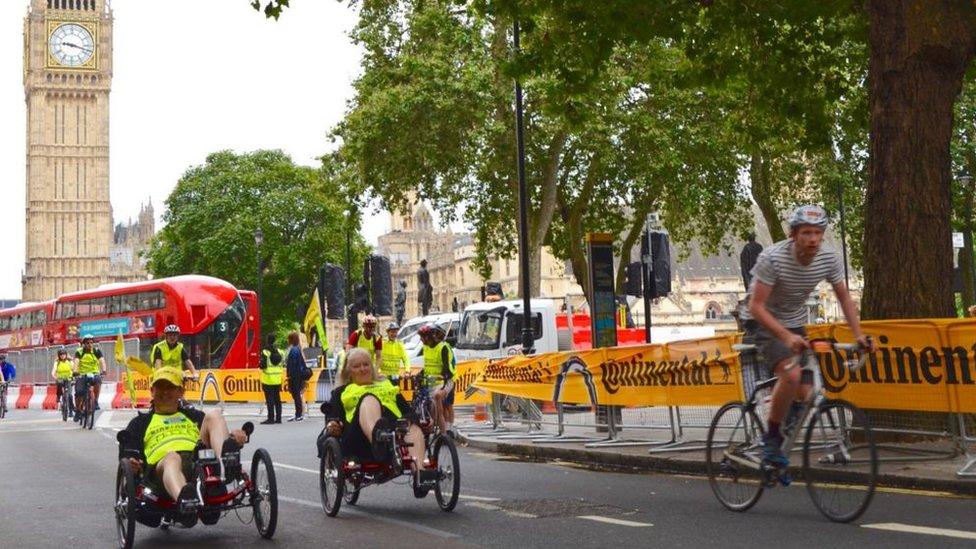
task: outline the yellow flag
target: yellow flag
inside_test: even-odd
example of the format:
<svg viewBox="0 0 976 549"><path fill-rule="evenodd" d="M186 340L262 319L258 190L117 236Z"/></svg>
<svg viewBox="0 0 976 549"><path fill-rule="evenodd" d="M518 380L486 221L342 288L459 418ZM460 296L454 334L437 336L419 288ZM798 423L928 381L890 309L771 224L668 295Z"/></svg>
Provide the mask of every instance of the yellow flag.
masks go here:
<svg viewBox="0 0 976 549"><path fill-rule="evenodd" d="M321 310L319 304L319 298L317 288L313 292L310 305L307 310L303 323L303 330L310 342L313 334L312 329L314 328L318 336L320 344L324 350L328 348L324 326L323 327Z"/></svg>
<svg viewBox="0 0 976 549"><path fill-rule="evenodd" d="M116 341L114 350L115 354L116 362L121 364L125 364L125 354L123 336L120 330Z"/></svg>

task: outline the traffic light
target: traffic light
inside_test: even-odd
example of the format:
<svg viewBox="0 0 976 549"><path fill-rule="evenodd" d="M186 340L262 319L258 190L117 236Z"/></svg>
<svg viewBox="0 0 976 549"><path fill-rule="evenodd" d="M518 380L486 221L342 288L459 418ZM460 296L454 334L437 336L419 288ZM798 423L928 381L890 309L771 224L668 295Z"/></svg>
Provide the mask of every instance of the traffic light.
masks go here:
<svg viewBox="0 0 976 549"><path fill-rule="evenodd" d="M671 260L668 233L664 231L650 231L650 245L652 258L651 281L651 287L649 290L653 298L664 297L671 293Z"/></svg>
<svg viewBox="0 0 976 549"><path fill-rule="evenodd" d="M327 264L320 270L321 286L320 293L324 298L326 305L326 317L330 319L341 319L345 317L345 290L346 286L344 269L332 264Z"/></svg>
<svg viewBox="0 0 976 549"><path fill-rule="evenodd" d="M380 316L387 316L392 315L392 282L390 261L387 257L376 255L370 255L364 262L364 276L372 302L373 314Z"/></svg>
<svg viewBox="0 0 976 549"><path fill-rule="evenodd" d="M633 262L627 265L625 273L625 294L628 295L638 297L642 297L642 290L643 286L642 281L642 262Z"/></svg>
<svg viewBox="0 0 976 549"><path fill-rule="evenodd" d="M365 284L360 283L355 285L354 290L354 306L356 311L370 313L370 305L367 287Z"/></svg>

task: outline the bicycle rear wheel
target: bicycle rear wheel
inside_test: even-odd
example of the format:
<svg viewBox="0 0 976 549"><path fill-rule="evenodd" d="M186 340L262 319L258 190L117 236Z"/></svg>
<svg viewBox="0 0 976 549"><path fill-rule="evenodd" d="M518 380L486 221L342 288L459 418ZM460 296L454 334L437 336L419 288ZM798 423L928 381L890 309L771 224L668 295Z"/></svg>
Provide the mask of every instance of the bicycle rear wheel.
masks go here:
<svg viewBox="0 0 976 549"><path fill-rule="evenodd" d="M0 389L0 420L6 415L7 399L6 389Z"/></svg>
<svg viewBox="0 0 976 549"><path fill-rule="evenodd" d="M763 473L761 468L762 456L762 429L760 421L754 411L741 402L730 402L721 407L714 416L708 431L706 453L706 467L710 485L718 500L728 509L739 512L748 510L758 501L764 489Z"/></svg>
<svg viewBox="0 0 976 549"><path fill-rule="evenodd" d="M874 493L877 479L878 459L873 434L866 414L851 403L841 400L830 400L820 404L808 426L803 447L803 473L812 502L826 517L835 522L850 522L860 517L869 505Z"/></svg>
<svg viewBox="0 0 976 549"><path fill-rule="evenodd" d="M67 396L68 390L65 386L62 390L62 395L60 400L60 404L62 419L63 422L66 422L68 417L68 403Z"/></svg>
<svg viewBox="0 0 976 549"><path fill-rule="evenodd" d="M94 392L93 389L89 388L89 392L86 399L86 412L85 423L83 427L89 430L93 429L95 412L94 408L95 404Z"/></svg>

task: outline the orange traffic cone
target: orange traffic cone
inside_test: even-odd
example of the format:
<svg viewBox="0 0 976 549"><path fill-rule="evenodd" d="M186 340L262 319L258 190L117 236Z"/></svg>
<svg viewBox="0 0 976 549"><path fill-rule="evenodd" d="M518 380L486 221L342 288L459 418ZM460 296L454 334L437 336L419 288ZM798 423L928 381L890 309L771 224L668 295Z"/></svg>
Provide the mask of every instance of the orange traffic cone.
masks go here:
<svg viewBox="0 0 976 549"><path fill-rule="evenodd" d="M475 404L474 411L474 421L487 421L488 417L486 404L482 403L480 404Z"/></svg>
<svg viewBox="0 0 976 549"><path fill-rule="evenodd" d="M545 414L553 414L557 413L556 407L554 402L550 401L544 401L542 404L541 412Z"/></svg>

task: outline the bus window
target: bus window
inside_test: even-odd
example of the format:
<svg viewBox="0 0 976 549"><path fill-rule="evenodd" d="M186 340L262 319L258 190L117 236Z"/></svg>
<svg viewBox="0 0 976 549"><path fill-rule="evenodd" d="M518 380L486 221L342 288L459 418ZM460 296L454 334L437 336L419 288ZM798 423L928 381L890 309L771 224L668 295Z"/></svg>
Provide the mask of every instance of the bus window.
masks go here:
<svg viewBox="0 0 976 549"><path fill-rule="evenodd" d="M138 306L138 294L128 294L120 296L120 311L124 313L131 312L137 310Z"/></svg>
<svg viewBox="0 0 976 549"><path fill-rule="evenodd" d="M89 314L93 316L106 314L107 310L106 303L106 298L94 298L90 300L91 306L90 304L91 309Z"/></svg>
<svg viewBox="0 0 976 549"><path fill-rule="evenodd" d="M89 300L83 300L74 303L75 307L74 317L86 317L91 315L91 305Z"/></svg>
<svg viewBox="0 0 976 549"><path fill-rule="evenodd" d="M246 313L246 308L242 299L238 296L212 323L199 333L189 337L185 343L190 353L195 366L199 368L220 368L240 330Z"/></svg>
<svg viewBox="0 0 976 549"><path fill-rule="evenodd" d="M8 317L0 317L0 331L8 331L10 326L10 318Z"/></svg>
<svg viewBox="0 0 976 549"><path fill-rule="evenodd" d="M62 319L70 319L75 317L75 302L66 302L58 304L58 311L57 318Z"/></svg>
<svg viewBox="0 0 976 549"><path fill-rule="evenodd" d="M109 296L105 298L106 306L106 314L116 314L121 312L121 296L115 295L117 296Z"/></svg>

